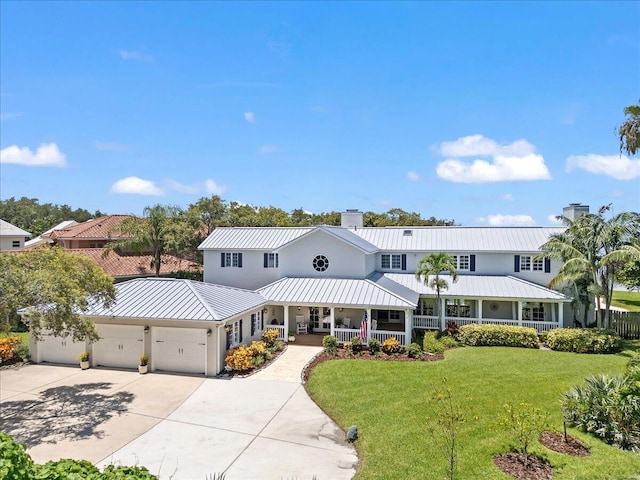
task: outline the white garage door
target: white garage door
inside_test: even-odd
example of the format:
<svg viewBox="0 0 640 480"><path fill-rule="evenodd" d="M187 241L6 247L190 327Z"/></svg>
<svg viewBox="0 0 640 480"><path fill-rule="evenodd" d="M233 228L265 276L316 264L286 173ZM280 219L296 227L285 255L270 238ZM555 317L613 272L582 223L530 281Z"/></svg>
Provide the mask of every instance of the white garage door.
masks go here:
<svg viewBox="0 0 640 480"><path fill-rule="evenodd" d="M173 328L165 327L152 327L152 353L151 357L153 368L159 370L189 373L205 373L206 359L206 330L202 329Z"/></svg>
<svg viewBox="0 0 640 480"><path fill-rule="evenodd" d="M79 364L78 355L86 350L85 341L74 343L71 337L57 337L50 335L43 335L42 340L38 342L38 362L47 362L67 364Z"/></svg>
<svg viewBox="0 0 640 480"><path fill-rule="evenodd" d="M96 324L96 328L101 338L98 342L94 343L93 348L94 364L103 366L125 368L136 368L139 363L139 358L144 352L144 326L110 325Z"/></svg>

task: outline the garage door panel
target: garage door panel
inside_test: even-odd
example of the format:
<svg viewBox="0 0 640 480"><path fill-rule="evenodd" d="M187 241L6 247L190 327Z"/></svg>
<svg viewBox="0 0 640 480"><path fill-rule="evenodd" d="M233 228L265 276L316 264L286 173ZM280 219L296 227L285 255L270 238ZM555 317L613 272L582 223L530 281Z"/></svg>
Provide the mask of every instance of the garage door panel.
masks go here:
<svg viewBox="0 0 640 480"><path fill-rule="evenodd" d="M95 325L101 337L99 341L95 343L93 347L94 361L96 365L121 368L136 368L139 363L139 358L144 352L144 328L140 326L114 325Z"/></svg>
<svg viewBox="0 0 640 480"><path fill-rule="evenodd" d="M41 340L38 344L38 353L39 361L46 362L68 364L77 364L79 355L86 350L85 342L74 342L71 337L56 337L52 335L43 335Z"/></svg>
<svg viewBox="0 0 640 480"><path fill-rule="evenodd" d="M189 329L162 327L156 327L153 332L152 361L154 369L168 371L190 373L205 373L206 353L206 330L200 329Z"/></svg>

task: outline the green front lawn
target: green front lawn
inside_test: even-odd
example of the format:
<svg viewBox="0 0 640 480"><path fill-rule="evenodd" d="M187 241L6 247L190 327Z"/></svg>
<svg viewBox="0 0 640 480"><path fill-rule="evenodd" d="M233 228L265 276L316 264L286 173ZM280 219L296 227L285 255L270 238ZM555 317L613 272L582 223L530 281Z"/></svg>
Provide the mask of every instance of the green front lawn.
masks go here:
<svg viewBox="0 0 640 480"><path fill-rule="evenodd" d="M623 371L631 352L627 351L620 355L584 355L538 350L492 347L468 347L448 351L443 362L392 362L353 360L339 360L322 363L314 369L307 385L307 390L316 403L346 431L352 425L358 425L359 437L355 444L361 464L355 479L447 479L446 458L436 449L426 419L435 414L430 392L443 386L442 379L447 378L446 386L452 389L454 400L463 406L468 421L460 427L458 479L509 479L492 464L492 456L510 450L511 441L505 429L497 424L505 403L528 402L547 411L550 415L555 429L561 431L562 421L558 399L570 386L581 383L586 376L600 373L617 374ZM571 433L593 449L590 457L573 457L548 450L535 441L530 450L547 458L555 468L554 478L565 479L597 480L630 478L640 472L640 455L621 451L574 429ZM638 343L629 342L630 348L638 348Z"/></svg>
<svg viewBox="0 0 640 480"><path fill-rule="evenodd" d="M613 294L611 305L619 307L624 308L630 311L640 312L640 292L620 291L615 290Z"/></svg>
<svg viewBox="0 0 640 480"><path fill-rule="evenodd" d="M30 333L28 332L6 332L4 333L0 333L0 338L5 337L12 337L17 336L21 338L22 342L26 344L27 345L29 345L30 337Z"/></svg>

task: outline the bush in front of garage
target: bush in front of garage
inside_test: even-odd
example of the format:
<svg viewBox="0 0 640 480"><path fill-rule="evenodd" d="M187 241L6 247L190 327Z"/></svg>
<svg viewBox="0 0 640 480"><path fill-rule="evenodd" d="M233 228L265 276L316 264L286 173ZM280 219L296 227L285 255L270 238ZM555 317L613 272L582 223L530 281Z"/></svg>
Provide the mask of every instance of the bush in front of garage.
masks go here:
<svg viewBox="0 0 640 480"><path fill-rule="evenodd" d="M229 350L225 359L226 364L229 370L237 372L245 372L253 368L262 366L267 361L273 357L276 353L284 349L284 343L280 341L276 338L271 345L264 341L254 341L249 345L240 345Z"/></svg>

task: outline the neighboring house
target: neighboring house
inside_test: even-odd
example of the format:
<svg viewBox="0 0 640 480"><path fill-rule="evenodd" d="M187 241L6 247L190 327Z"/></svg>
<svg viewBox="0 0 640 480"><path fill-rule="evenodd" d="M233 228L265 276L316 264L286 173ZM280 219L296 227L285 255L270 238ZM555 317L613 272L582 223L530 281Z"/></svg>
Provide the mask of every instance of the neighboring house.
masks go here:
<svg viewBox="0 0 640 480"><path fill-rule="evenodd" d="M199 247L204 253L204 281L248 289L255 289L269 301L267 320L285 338L288 330L297 330L299 324L314 331L335 335L339 342L345 342L362 332L381 341L394 336L404 345L409 344L413 328L444 329L448 320L455 320L457 324L482 323L530 326L541 332L571 323L570 297L546 287L562 265L548 259L536 259L542 245L554 234L562 232L564 227L362 227L362 212L348 211L343 214L342 227L322 226L311 228L217 228ZM435 315L435 292L414 277L420 258L432 252L445 252L454 257L459 275L457 284L445 275L450 287L441 293L442 320Z"/></svg>
<svg viewBox="0 0 640 480"><path fill-rule="evenodd" d="M4 220L0 219L0 251L13 251L18 250L24 247L25 243L32 235L28 232Z"/></svg>
<svg viewBox="0 0 640 480"><path fill-rule="evenodd" d="M89 352L91 365L98 366L135 369L139 363L139 357L144 354L150 357L150 369L175 372L214 375L223 369L226 352L232 346L260 338L263 328L263 309L267 301L257 292L181 279L159 278L145 278L126 281L116 285L116 303L110 308L105 308L101 305L93 304L82 316L92 318L101 337L99 341L91 345L84 342L75 342L70 338L44 335L41 341L32 340L31 357L36 362L48 362L77 364L78 355L85 351Z"/></svg>
<svg viewBox="0 0 640 480"><path fill-rule="evenodd" d="M121 281L133 278L150 276L155 275L155 270L152 265L153 256L149 253L139 254L132 252L109 251L104 248L108 243L121 238L116 232L120 223L131 216L127 215L107 215L81 223L77 223L60 228L55 227L48 233L41 236L52 245L57 245L71 252L91 258L110 275L117 281ZM180 271L195 272L200 272L202 268L188 260L182 259L172 255L164 254L162 258L160 273L163 277Z"/></svg>
<svg viewBox="0 0 640 480"><path fill-rule="evenodd" d="M37 246L46 244L48 245L53 243L50 237L50 235L54 230L58 230L70 227L79 224L74 220L68 220L59 223L55 226L44 232L40 235L24 243L24 248L32 248Z"/></svg>

